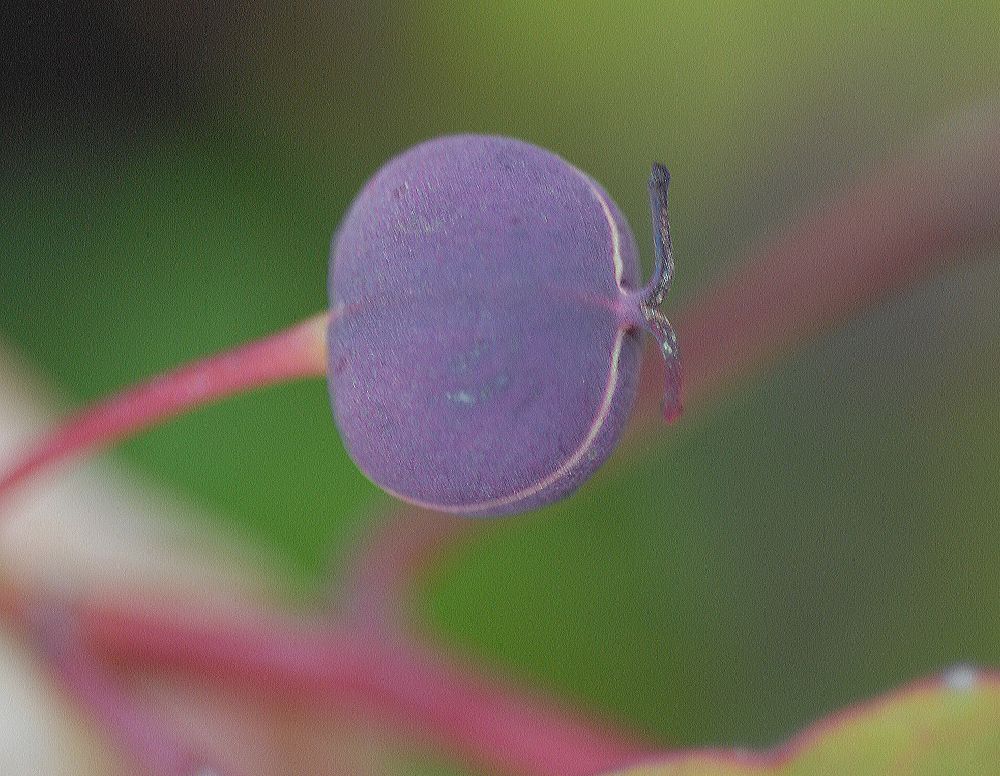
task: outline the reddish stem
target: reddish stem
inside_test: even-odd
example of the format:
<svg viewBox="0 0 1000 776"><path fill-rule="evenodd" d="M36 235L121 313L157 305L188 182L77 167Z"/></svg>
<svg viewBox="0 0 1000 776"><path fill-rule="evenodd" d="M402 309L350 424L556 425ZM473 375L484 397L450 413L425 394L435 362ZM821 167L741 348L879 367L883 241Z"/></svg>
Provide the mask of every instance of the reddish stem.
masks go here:
<svg viewBox="0 0 1000 776"><path fill-rule="evenodd" d="M21 622L29 638L39 646L38 650L62 691L85 712L96 720L102 730L126 756L138 773L148 776L194 776L198 774L233 775L213 764L204 756L191 750L172 733L162 716L127 692L118 678L112 675L84 645L73 613L68 606L36 605L18 606Z"/></svg>
<svg viewBox="0 0 1000 776"><path fill-rule="evenodd" d="M323 313L281 332L184 366L139 384L92 406L67 420L15 462L0 478L0 501L12 490L45 467L77 454L94 450L124 439L191 409L243 391L283 382L325 374L325 334L329 313Z"/></svg>
<svg viewBox="0 0 1000 776"><path fill-rule="evenodd" d="M344 616L357 627L375 631L390 632L400 625L399 618L406 610L402 599L407 592L415 593L419 586L414 584L442 553L453 548L458 539L476 537L498 524L493 521L472 520L450 514L439 513L415 507L401 505L383 515L368 528L369 532L362 541L362 550L348 558L341 592Z"/></svg>
<svg viewBox="0 0 1000 776"><path fill-rule="evenodd" d="M191 611L190 606L172 611L162 607L145 609L122 603L89 601L75 609L76 633L87 650L115 663L137 667L181 668L220 684L270 693L290 702L306 702L324 708L350 706L409 735L474 765L498 772L540 776L584 776L647 757L652 748L611 732L612 728L583 718L570 708L504 682L476 677L470 667L444 658L434 651L352 632L338 631L259 613L225 621ZM0 614L23 629L27 610L19 590L8 586L0 591ZM126 718L108 720L114 729L144 724L143 711L126 707L120 711ZM138 710L139 723L125 719Z"/></svg>

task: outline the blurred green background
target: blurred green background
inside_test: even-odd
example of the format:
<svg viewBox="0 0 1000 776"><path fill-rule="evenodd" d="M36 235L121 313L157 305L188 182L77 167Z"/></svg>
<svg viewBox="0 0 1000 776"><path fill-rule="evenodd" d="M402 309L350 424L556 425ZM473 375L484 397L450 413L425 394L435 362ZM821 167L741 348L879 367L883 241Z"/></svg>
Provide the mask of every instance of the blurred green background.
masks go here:
<svg viewBox="0 0 1000 776"><path fill-rule="evenodd" d="M812 204L970 106L999 96L998 3L773 2L527 3L264 3L259 5L105 2L24 7L11 28L8 127L0 154L0 334L49 375L71 406L178 362L278 329L324 307L328 240L354 193L388 157L421 139L462 130L516 135L556 151L601 181L627 214L644 248L649 241L645 177L653 158L670 165L677 272L672 307L691 300L744 255L747 245L789 224ZM542 512L506 521L444 564L420 606L446 639L534 683L627 720L672 744L769 745L824 712L959 661L1000 664L1000 482L997 459L1000 425L998 271L993 253L859 318L672 430L642 459L619 453L579 495ZM303 597L322 595L338 555L386 500L354 469L333 429L324 385L318 382L266 391L199 412L128 444L116 455L129 466L210 507L234 534L272 552L300 580Z"/></svg>

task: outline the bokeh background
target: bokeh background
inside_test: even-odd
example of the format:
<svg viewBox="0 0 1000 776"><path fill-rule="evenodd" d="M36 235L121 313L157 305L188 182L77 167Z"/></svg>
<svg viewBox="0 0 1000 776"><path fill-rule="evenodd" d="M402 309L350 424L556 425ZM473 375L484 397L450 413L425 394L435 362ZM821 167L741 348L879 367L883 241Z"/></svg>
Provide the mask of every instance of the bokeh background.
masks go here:
<svg viewBox="0 0 1000 776"><path fill-rule="evenodd" d="M653 158L670 165L677 273L672 306L692 300L761 240L878 162L1000 96L1000 5L984 2L554 3L257 3L103 0L22 4L8 17L0 194L0 335L52 378L71 407L163 368L283 327L324 307L328 242L353 194L388 157L422 139L461 130L514 135L555 150L604 183L647 246L646 177ZM442 564L417 606L446 640L530 682L633 723L669 744L770 745L820 714L957 662L1000 664L999 274L996 251L861 316L671 429L641 459L618 453L579 494L556 506L504 522ZM296 578L303 604L328 595L343 552L388 501L353 468L332 426L325 387L317 382L275 389L200 411L115 451L120 462L212 508L233 535L268 552Z"/></svg>

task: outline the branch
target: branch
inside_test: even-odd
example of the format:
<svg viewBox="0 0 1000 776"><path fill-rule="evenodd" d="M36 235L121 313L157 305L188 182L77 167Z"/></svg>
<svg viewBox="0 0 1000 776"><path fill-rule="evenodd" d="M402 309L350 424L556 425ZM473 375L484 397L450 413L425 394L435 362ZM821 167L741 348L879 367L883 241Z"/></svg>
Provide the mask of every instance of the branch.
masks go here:
<svg viewBox="0 0 1000 776"><path fill-rule="evenodd" d="M348 707L421 743L489 771L537 776L582 776L648 757L653 748L613 732L611 726L587 719L571 708L505 682L479 677L472 666L439 656L436 651L356 632L330 629L325 623L311 624L262 611L248 612L225 619L193 611L188 603L180 608L91 600L73 607L77 638L89 653L122 667L180 669L217 685L271 695L284 702L329 710ZM0 615L16 628L30 627L30 611L23 591L10 583L0 589ZM145 711L127 707L119 714L139 720L129 724L145 730ZM101 715L113 730L130 729L126 721ZM106 703L88 703L106 710Z"/></svg>
<svg viewBox="0 0 1000 776"><path fill-rule="evenodd" d="M48 466L83 452L96 450L181 414L185 411L249 389L325 374L325 332L329 314L323 313L281 332L186 365L122 391L66 420L13 462L9 470L0 470L0 502L18 486Z"/></svg>
<svg viewBox="0 0 1000 776"><path fill-rule="evenodd" d="M148 704L140 701L127 691L119 679L97 660L85 645L73 611L67 606L46 601L30 602L11 587L0 594L0 614L17 626L38 655L63 694L97 723L101 731L126 756L135 772L148 776L235 776L232 772L212 763L205 755L190 748L174 732L164 718Z"/></svg>

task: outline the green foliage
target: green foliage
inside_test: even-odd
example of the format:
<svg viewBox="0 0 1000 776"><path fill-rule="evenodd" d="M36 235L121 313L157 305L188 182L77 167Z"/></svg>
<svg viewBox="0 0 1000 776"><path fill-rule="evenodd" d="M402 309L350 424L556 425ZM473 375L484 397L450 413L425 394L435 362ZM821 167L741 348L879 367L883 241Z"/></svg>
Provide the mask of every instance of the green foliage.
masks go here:
<svg viewBox="0 0 1000 776"><path fill-rule="evenodd" d="M679 752L663 759L660 763L623 771L615 776L814 776L885 776L977 776L995 772L1000 762L1000 676L977 677L968 669L955 669L943 681L906 688L900 693L839 713L806 730L785 747L771 754L753 755L745 751Z"/></svg>

